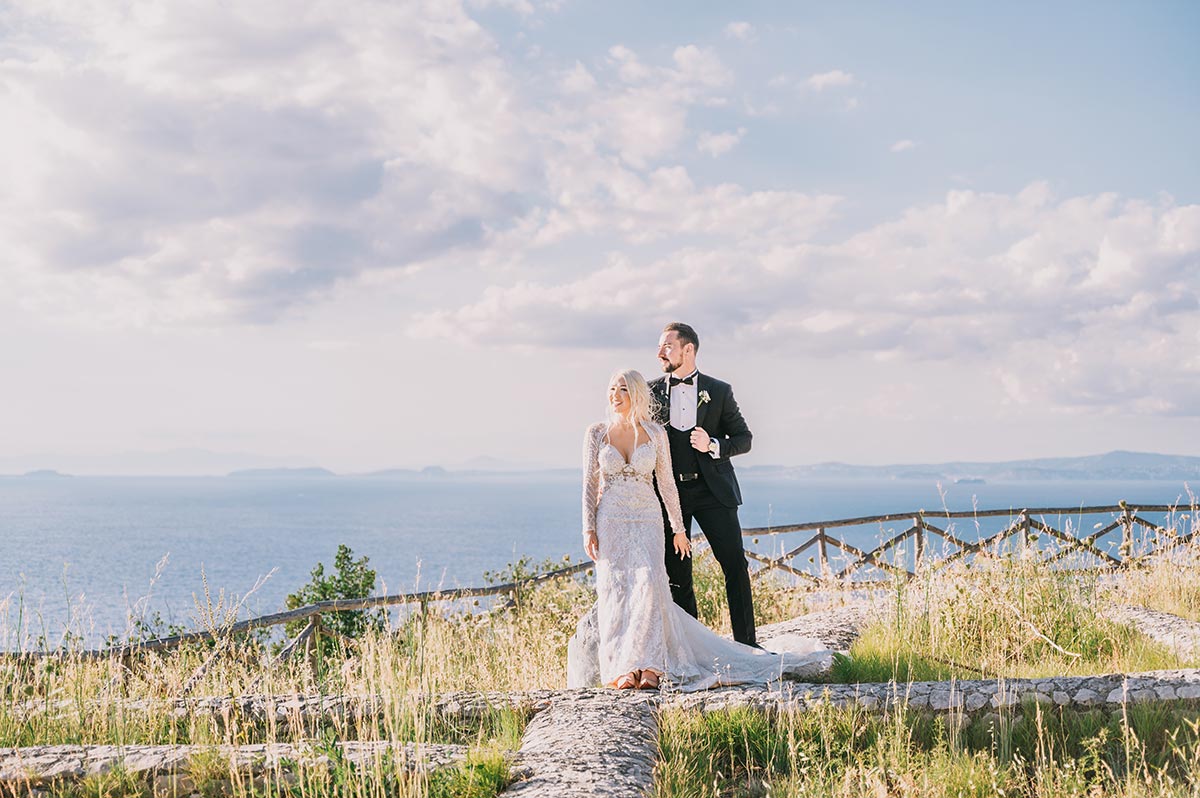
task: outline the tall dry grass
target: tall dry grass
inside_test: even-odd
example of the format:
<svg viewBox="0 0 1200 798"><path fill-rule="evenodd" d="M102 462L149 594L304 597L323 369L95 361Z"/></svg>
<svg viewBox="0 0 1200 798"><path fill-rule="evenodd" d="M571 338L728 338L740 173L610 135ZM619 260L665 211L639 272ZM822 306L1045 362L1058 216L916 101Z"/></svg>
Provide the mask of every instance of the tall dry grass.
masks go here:
<svg viewBox="0 0 1200 798"><path fill-rule="evenodd" d="M766 713L745 709L722 712L669 712L660 718L661 761L656 772L655 798L720 798L904 796L940 798L1022 796L1033 798L1146 798L1153 796L1194 796L1200 786L1200 713L1195 709L1165 710L1144 705L1113 715L1106 712L1072 713L1023 708L1024 715L991 716L968 720L899 711L885 716L824 705L809 713Z"/></svg>
<svg viewBox="0 0 1200 798"><path fill-rule="evenodd" d="M432 711L430 696L456 691L514 691L565 686L566 643L595 598L586 578L566 578L520 593L512 606L486 611L472 607L449 612L432 605L394 617L388 628L326 652L314 662L302 657L269 669L270 651L256 639L232 640L228 653L215 660L192 693L196 695L241 695L251 692L279 701L298 694L343 694L381 697L385 709L368 719L332 715L313 722L295 714L265 720L175 712L174 700L212 649L200 645L138 657L128 673L116 661L72 656L40 660L0 660L0 747L66 743L193 743L232 744L346 739L465 743L473 747L472 765L457 772L457 792L425 777L403 776L401 765L385 761L354 776L346 772L309 773L313 787L334 794L334 781L354 795L460 795L474 777L503 781L503 751L516 748L526 718L518 711L499 710L467 723L448 722ZM991 675L1017 676L1145 670L1186 664L1127 629L1103 621L1097 612L1104 601L1122 600L1191 615L1200 602L1195 572L1200 544L1192 543L1167 556L1147 559L1117 580L1093 574L1063 573L1029 556L984 556L950 569L920 571L917 577L876 593L878 623L867 629L837 676L845 681L880 681ZM962 754L927 745L894 766L920 761L921 772L944 767L947 783L998 784L1000 770L977 751ZM774 573L755 580L756 617L761 625L805 613L814 596ZM723 578L711 555L703 552L694 563L701 620L719 631L729 632ZM0 607L0 639L13 640L12 623L22 608ZM228 620L230 606L218 600L201 620L216 627ZM1065 764L1037 777L1054 785L1074 778ZM838 783L865 785L876 777L845 772ZM1191 526L1175 535L1196 530L1196 513L1180 514ZM832 588L862 597L853 582ZM1136 782L1127 782L1119 795L1138 795ZM96 794L113 794L109 787L94 785ZM1179 733L1191 727L1176 718ZM888 731L899 741L900 727Z"/></svg>

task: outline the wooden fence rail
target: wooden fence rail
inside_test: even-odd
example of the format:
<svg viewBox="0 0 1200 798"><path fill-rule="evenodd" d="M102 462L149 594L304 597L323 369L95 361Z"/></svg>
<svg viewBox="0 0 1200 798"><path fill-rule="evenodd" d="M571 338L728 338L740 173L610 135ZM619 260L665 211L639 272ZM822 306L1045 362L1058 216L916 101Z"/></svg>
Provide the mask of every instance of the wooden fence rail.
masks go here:
<svg viewBox="0 0 1200 798"><path fill-rule="evenodd" d="M901 546L913 540L913 562L933 569L942 568L977 553L1001 546L1010 537L1025 551L1039 534L1057 541L1059 548L1044 555L1047 563L1059 562L1075 552L1095 558L1103 569L1121 567L1191 542L1200 529L1195 507L1172 505L1132 505L1123 501L1117 505L990 510L893 513L745 530L746 537L816 530L806 541L774 558L747 550L747 557L761 566L752 576L757 577L776 569L815 584L852 579L863 568L875 568L892 577L913 577L916 572L899 562L907 553ZM827 532L832 528L886 524L897 521L908 521L908 526L867 552ZM1013 519L1003 530L970 542L950 531L950 524L936 526L938 519L976 519L1006 517ZM1117 518L1084 537L1068 534L1039 519L1051 516L1090 516L1113 513ZM1193 531L1183 534L1148 520L1138 513L1165 513L1187 519L1191 513ZM1095 542L1120 528L1122 538L1115 555L1098 547ZM815 546L816 574L795 567L791 562ZM1155 535L1140 551L1134 552L1135 529L1139 527ZM941 557L934 551L930 557L930 535L939 537L944 543ZM878 584L879 580L855 579L856 585ZM831 546L841 552L838 558L830 558ZM832 560L840 560L841 568L833 571ZM947 546L955 546L955 551L946 551Z"/></svg>
<svg viewBox="0 0 1200 798"><path fill-rule="evenodd" d="M1043 534L1059 542L1063 548L1044 557L1046 562L1057 562L1075 551L1095 557L1104 568L1117 568L1191 542L1199 532L1195 507L1164 505L1132 505L1124 501L1117 505L1101 506L928 512L924 510L744 529L743 536L756 537L815 531L804 543L772 558L747 549L747 557L761 566L751 575L757 578L773 570L788 573L812 585L853 580L856 585L878 584L878 580L854 579L856 572L873 567L895 578L911 578L916 572L898 561L902 543L914 540L914 563L937 569L1000 544L1012 536L1026 550L1036 534ZM0 657L27 659L65 656L85 658L116 657L127 663L134 654L168 649L190 643L221 641L255 630L308 619L304 631L286 646L281 658L302 647L310 649L322 633L321 614L512 594L551 580L575 576L591 568L591 563L581 563L523 580L489 586L427 591L347 600L331 600L236 622L217 628L98 649L3 652ZM885 524L897 521L907 521L908 527L867 551L829 534L828 529ZM950 523L939 527L934 521L1006 517L1013 519L1003 530L970 543L950 531ZM1050 516L1088 516L1108 513L1118 515L1112 522L1082 538L1065 533L1038 519ZM1191 512L1193 532L1180 534L1144 519L1139 513L1185 514ZM1120 528L1123 536L1116 556L1095 546L1097 540ZM1141 527L1157 535L1150 548L1134 553L1134 527ZM815 546L816 575L793 565L793 561ZM934 534L957 549L940 557L929 549L929 536ZM220 650L220 645L188 684L196 683ZM840 556L830 557L830 548L838 549Z"/></svg>

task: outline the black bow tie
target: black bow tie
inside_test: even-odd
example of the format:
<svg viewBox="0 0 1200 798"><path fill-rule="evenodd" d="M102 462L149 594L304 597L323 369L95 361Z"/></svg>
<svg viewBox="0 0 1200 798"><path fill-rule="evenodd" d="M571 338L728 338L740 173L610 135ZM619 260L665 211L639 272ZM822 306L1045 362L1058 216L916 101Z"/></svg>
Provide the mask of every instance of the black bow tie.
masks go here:
<svg viewBox="0 0 1200 798"><path fill-rule="evenodd" d="M692 385L694 382L694 375L684 378L669 377L669 383L671 387L673 387L679 384L683 384Z"/></svg>

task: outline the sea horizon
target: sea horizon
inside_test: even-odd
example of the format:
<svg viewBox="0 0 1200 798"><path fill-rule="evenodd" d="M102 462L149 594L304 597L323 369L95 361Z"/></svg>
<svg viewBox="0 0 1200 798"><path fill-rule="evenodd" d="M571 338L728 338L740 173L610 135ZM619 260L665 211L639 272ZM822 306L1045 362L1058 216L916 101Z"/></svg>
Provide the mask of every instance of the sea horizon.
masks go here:
<svg viewBox="0 0 1200 798"><path fill-rule="evenodd" d="M499 571L522 558L580 563L578 475L566 472L532 477L509 474L416 481L347 476L332 480L295 477L86 477L0 481L0 513L7 531L0 545L0 627L6 648L19 647L40 636L53 646L66 629L89 645L129 632L130 617L152 618L157 612L166 623L194 626L200 609L223 594L225 605L267 579L239 610L240 618L281 610L287 595L304 585L318 560L330 570L338 544L345 544L377 570L379 592L393 593L483 585L485 571ZM969 481L776 478L749 468L741 473L745 503L740 512L744 528L772 527L892 512L993 510L1114 505L1120 500L1168 505L1190 502L1185 480ZM805 540L810 532L746 538L747 548L772 556ZM861 547L901 530L900 523L838 531L845 541ZM954 533L969 540L1005 525L1003 519L955 520ZM1088 518L1065 521L1079 529Z"/></svg>

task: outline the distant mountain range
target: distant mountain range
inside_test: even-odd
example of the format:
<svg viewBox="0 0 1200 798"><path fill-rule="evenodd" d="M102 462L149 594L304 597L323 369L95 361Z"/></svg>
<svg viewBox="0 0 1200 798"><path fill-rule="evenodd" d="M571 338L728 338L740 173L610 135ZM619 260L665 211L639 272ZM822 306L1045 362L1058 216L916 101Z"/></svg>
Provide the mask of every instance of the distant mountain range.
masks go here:
<svg viewBox="0 0 1200 798"><path fill-rule="evenodd" d="M1185 480L1200 483L1200 457L1120 451L1092 456L1030 459L999 462L954 461L945 463L866 466L834 462L797 466L771 465L739 466L743 473L794 479L913 479L955 482L1055 480ZM5 460L0 457L0 474L25 475L32 478L52 478L73 473L95 475L121 475L156 474L182 476L223 474L234 478L279 477L336 478L340 475L403 480L449 479L486 476L571 475L579 469L529 467L489 457L476 458L453 467L430 466L420 469L400 468L341 475L327 469L286 458L273 458L242 454L224 454L202 450L177 450L158 454L144 453L127 457L67 459L57 466L40 457L42 464L37 472L24 468L5 469Z"/></svg>
<svg viewBox="0 0 1200 798"><path fill-rule="evenodd" d="M933 464L904 464L869 466L832 462L801 466L765 465L741 467L743 473L799 479L889 479L938 480L949 482L1023 481L1044 479L1067 480L1189 480L1200 483L1200 457L1119 451L1080 457L1032 459L998 462L959 461ZM434 466L420 470L394 469L369 473L361 476L407 479L451 478L487 474L574 474L576 469L522 469L509 463L501 468L445 469Z"/></svg>
<svg viewBox="0 0 1200 798"><path fill-rule="evenodd" d="M66 474L117 476L138 475L208 476L225 474L239 470L301 467L315 465L308 458L265 456L239 452L220 452L199 448L180 448L155 452L129 452L101 455L69 455L58 453L18 456L0 455L0 474L21 474L32 471L56 471Z"/></svg>
<svg viewBox="0 0 1200 798"><path fill-rule="evenodd" d="M1200 457L1119 451L1080 457L1031 459L1000 462L982 462L960 461L936 464L907 464L864 466L833 462L804 466L758 466L745 469L751 473L773 473L794 478L913 479L977 482L981 480L1024 481L1044 479L1067 480L1200 480Z"/></svg>
<svg viewBox="0 0 1200 798"><path fill-rule="evenodd" d="M58 471L46 469L42 469L27 472L21 476L32 479L56 479L69 477L69 475L59 473Z"/></svg>
<svg viewBox="0 0 1200 798"><path fill-rule="evenodd" d="M333 472L327 469L316 467L305 467L301 468L270 468L244 469L231 472L226 476L236 478L275 477L305 477L309 478L332 477L338 476Z"/></svg>

